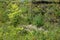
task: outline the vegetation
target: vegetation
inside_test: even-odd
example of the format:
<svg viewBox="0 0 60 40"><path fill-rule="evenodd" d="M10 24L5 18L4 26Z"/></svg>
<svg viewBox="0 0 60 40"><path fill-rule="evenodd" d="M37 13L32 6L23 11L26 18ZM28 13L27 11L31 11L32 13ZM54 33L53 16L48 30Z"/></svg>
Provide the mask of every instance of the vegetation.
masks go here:
<svg viewBox="0 0 60 40"><path fill-rule="evenodd" d="M2 0L4 1L0 1L0 40L60 40L60 5L58 4L33 4L31 1L27 0L22 0L24 1L20 0Z"/></svg>

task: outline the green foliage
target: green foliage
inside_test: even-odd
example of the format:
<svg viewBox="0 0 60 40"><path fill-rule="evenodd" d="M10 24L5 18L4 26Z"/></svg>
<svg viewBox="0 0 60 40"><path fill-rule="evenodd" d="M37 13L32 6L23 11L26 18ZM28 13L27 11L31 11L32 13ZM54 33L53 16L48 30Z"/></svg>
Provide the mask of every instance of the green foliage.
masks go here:
<svg viewBox="0 0 60 40"><path fill-rule="evenodd" d="M0 2L0 40L60 40L60 7L58 4L52 4L51 5L49 4L44 5L46 4L38 4L40 5L36 4L37 5L30 3L32 2L27 2L30 0L24 0L24 2L20 2L23 0L4 0ZM31 24L34 25L36 25L36 28L35 27L35 26L31 26ZM30 26L27 26L28 25L30 24ZM35 28L35 29L31 29L34 28ZM57 18L58 16L59 18ZM26 26L24 26L25 24ZM30 27L30 30L29 28Z"/></svg>
<svg viewBox="0 0 60 40"><path fill-rule="evenodd" d="M59 36L60 30L59 32L60 29L56 29L52 31L53 30L42 30L38 31L40 30L36 31L34 30L30 31L26 30L22 27L23 28L19 27L16 27L16 28L12 26L7 26L7 28L6 26L4 30L0 28L0 30L3 30L4 31L3 36L3 37L4 39L2 40L58 40L60 39L60 34ZM1 38L0 36L1 40L2 39L1 36L2 37L0 34ZM1 31L0 33L1 35Z"/></svg>
<svg viewBox="0 0 60 40"><path fill-rule="evenodd" d="M40 13L38 16L37 14L33 20L33 24L37 25L39 27L44 25L44 21L43 18L44 18Z"/></svg>

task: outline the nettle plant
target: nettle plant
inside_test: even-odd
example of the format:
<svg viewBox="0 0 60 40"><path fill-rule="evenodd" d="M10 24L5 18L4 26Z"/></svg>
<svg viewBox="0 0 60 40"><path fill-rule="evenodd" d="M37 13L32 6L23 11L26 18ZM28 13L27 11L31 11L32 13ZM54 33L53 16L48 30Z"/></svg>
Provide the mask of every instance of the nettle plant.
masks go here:
<svg viewBox="0 0 60 40"><path fill-rule="evenodd" d="M27 18L26 17L25 18L23 14L25 13L27 8L25 7L19 7L17 4L17 3L12 4L11 2L9 6L8 5L10 13L8 15L10 21L12 25L17 26L15 25L22 24L22 21L24 23L25 22Z"/></svg>
<svg viewBox="0 0 60 40"><path fill-rule="evenodd" d="M20 14L22 13L18 13L22 11L20 10L19 9L19 8L17 4L14 4L10 3L9 7L8 5L10 13L8 15L10 22L14 24L14 26L17 21L18 23L18 19L17 19L19 15Z"/></svg>

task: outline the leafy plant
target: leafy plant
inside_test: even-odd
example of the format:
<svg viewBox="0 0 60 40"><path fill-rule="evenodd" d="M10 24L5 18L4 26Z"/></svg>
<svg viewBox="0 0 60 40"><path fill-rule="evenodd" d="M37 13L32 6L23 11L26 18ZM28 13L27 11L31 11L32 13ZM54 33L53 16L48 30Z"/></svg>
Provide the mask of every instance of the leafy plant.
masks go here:
<svg viewBox="0 0 60 40"><path fill-rule="evenodd" d="M37 27L43 26L44 24L43 16L40 14L38 15L36 15L33 19L33 24L37 25Z"/></svg>

